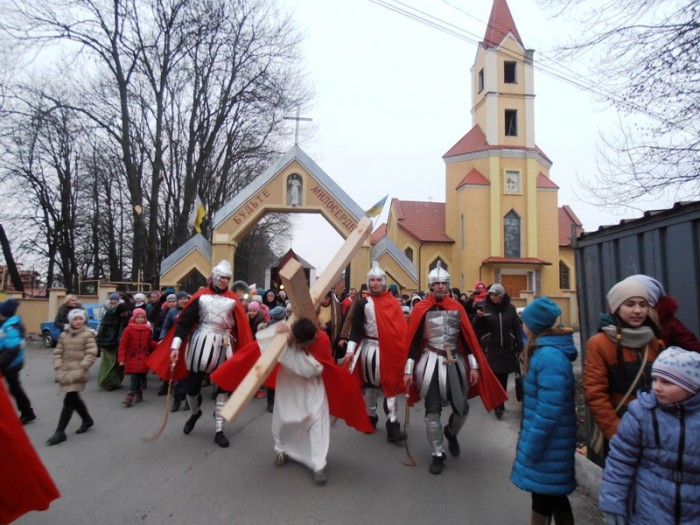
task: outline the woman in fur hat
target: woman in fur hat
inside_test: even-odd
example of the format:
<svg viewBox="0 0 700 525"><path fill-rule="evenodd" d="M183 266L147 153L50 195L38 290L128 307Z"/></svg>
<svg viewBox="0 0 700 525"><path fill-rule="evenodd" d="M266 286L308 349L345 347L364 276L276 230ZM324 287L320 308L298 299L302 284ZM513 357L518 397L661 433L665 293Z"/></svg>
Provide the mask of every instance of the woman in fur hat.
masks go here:
<svg viewBox="0 0 700 525"><path fill-rule="evenodd" d="M586 344L586 354L583 371L583 380L587 405L606 441L604 451L607 456L608 443L616 433L617 427L630 402L635 398L638 390L648 391L651 386L651 366L660 351L659 343L660 333L649 315L649 297L647 288L641 282L626 279L615 284L606 295L611 314L604 314L601 318L601 326L599 332L590 338Z"/></svg>

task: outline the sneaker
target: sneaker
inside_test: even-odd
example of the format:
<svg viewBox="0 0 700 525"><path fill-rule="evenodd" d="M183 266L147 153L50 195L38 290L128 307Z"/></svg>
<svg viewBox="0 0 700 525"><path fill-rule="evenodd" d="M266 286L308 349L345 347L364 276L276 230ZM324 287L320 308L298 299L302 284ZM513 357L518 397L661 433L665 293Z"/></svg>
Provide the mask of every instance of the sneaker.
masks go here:
<svg viewBox="0 0 700 525"><path fill-rule="evenodd" d="M281 466L285 464L288 460L288 457L286 453L287 452L281 451L279 452L278 452L275 458L274 464L277 466Z"/></svg>
<svg viewBox="0 0 700 525"><path fill-rule="evenodd" d="M320 470L312 473L312 477L314 484L318 486L322 486L326 484L327 480L327 478L325 472L325 468Z"/></svg>
<svg viewBox="0 0 700 525"><path fill-rule="evenodd" d="M444 453L437 456L433 455L432 457L432 461L429 467L429 472L434 475L438 475L442 472L444 464L445 459L445 455Z"/></svg>

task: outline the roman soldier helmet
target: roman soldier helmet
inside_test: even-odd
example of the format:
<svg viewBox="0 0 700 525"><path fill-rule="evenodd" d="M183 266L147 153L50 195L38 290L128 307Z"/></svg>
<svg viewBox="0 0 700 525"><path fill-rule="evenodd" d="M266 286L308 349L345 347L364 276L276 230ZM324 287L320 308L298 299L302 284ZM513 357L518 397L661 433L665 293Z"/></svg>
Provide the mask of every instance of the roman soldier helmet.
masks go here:
<svg viewBox="0 0 700 525"><path fill-rule="evenodd" d="M377 261L373 261L371 270L367 274L367 286L369 290L369 282L371 278L375 278L377 277L381 279L382 285L382 290L386 290L386 275L385 271L380 268Z"/></svg>
<svg viewBox="0 0 700 525"><path fill-rule="evenodd" d="M446 283L449 287L450 281L450 276L446 270L442 268L441 261L438 261L436 268L431 271L428 276L428 281L429 287L436 283Z"/></svg>
<svg viewBox="0 0 700 525"><path fill-rule="evenodd" d="M226 260L221 260L212 270L212 281L215 286L219 288L228 288L228 283L222 287L220 281L219 283L220 278L225 277L232 278L232 271L230 263Z"/></svg>

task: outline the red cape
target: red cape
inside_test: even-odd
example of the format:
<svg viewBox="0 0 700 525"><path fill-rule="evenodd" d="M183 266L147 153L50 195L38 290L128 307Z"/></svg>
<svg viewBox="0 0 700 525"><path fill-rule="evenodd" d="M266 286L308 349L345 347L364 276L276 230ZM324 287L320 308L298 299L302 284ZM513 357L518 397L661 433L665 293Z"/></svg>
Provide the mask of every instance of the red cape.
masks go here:
<svg viewBox="0 0 700 525"><path fill-rule="evenodd" d="M10 523L25 513L35 510L42 511L48 509L50 502L60 497L59 491L39 458L17 416L6 390L0 373L0 442L3 450L2 471L0 478L0 523Z"/></svg>
<svg viewBox="0 0 700 525"><path fill-rule="evenodd" d="M193 294L188 302L178 316L177 320L168 332L166 336L158 345L147 361L148 366L162 379L166 381L170 380L170 353L175 330L183 313L192 302L203 295L216 294L210 287L206 287ZM234 352L253 341L253 337L246 313L237 295L229 289L220 295L235 300L235 306L233 312L236 324L236 330L237 334ZM188 373L184 358L185 351L180 351L173 374L172 379L176 381L185 378Z"/></svg>
<svg viewBox="0 0 700 525"><path fill-rule="evenodd" d="M395 297L387 292L377 295L371 295L375 307L380 353L380 378L382 390L385 397L394 397L405 392L403 381L404 369L408 354L408 345L406 341L407 324L402 310ZM362 376L360 367L355 367L353 374L362 385Z"/></svg>
<svg viewBox="0 0 700 525"><path fill-rule="evenodd" d="M434 296L430 295L415 305L411 313L408 324L408 335L407 344L410 346L419 327L427 311L434 306L438 305L447 311L458 311L460 315L461 332L479 366L480 378L476 386L470 385L468 395L469 399L479 395L485 408L490 411L506 401L508 397L500 383L493 373L469 322L464 309L460 303L452 298L446 297L440 302L435 301ZM414 385L409 393L408 400L409 405L415 404L420 398L419 391ZM467 353L462 350L463 355Z"/></svg>
<svg viewBox="0 0 700 525"><path fill-rule="evenodd" d="M374 428L368 417L361 391L356 381L348 371L335 363L331 355L330 341L325 331L319 330L318 340L308 348L313 357L323 365L322 377L329 404L329 411L332 416L342 419L350 426L362 432L369 433L374 432ZM257 341L252 343L240 349L211 375L211 379L222 388L229 391L234 391L257 361L261 354ZM278 366L277 364L264 383L267 386L274 388Z"/></svg>

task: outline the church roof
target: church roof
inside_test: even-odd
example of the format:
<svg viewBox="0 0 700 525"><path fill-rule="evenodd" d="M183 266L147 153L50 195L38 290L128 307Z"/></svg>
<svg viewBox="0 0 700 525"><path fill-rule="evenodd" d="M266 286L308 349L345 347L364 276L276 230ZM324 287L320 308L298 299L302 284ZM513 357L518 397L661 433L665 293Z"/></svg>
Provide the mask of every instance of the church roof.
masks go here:
<svg viewBox="0 0 700 525"><path fill-rule="evenodd" d="M443 159L489 150L498 151L513 150L530 151L542 156L545 160L551 164L552 162L542 150L537 146L530 148L524 146L510 145L491 145L489 144L483 131L479 124L477 124L472 128L443 155Z"/></svg>
<svg viewBox="0 0 700 525"><path fill-rule="evenodd" d="M536 183L536 187L539 189L559 189L558 185L555 184L551 179L546 176L540 171L537 176Z"/></svg>
<svg viewBox="0 0 700 525"><path fill-rule="evenodd" d="M392 201L392 211L395 212L398 226L411 235L420 241L433 242L444 242L453 243L454 241L446 235L445 228L446 217L445 214L445 203L418 201L401 201L395 198Z"/></svg>
<svg viewBox="0 0 700 525"><path fill-rule="evenodd" d="M371 245L377 244L381 239L387 235L387 223L383 223L375 229L371 234L370 241Z"/></svg>
<svg viewBox="0 0 700 525"><path fill-rule="evenodd" d="M507 35L510 33L519 44L524 47L522 40L519 34L506 0L494 0L491 13L482 44L487 48L499 46Z"/></svg>
<svg viewBox="0 0 700 525"><path fill-rule="evenodd" d="M482 174L476 169L472 167L472 169L456 187L455 189L458 190L464 186L490 186L490 181Z"/></svg>
<svg viewBox="0 0 700 525"><path fill-rule="evenodd" d="M559 246L572 246L571 237L572 228L575 228L576 236L577 237L581 236L584 232L581 221L579 219L573 211L567 204L558 209L559 235Z"/></svg>

